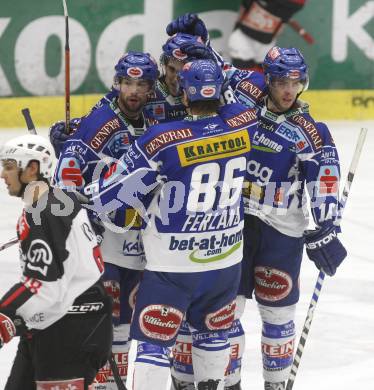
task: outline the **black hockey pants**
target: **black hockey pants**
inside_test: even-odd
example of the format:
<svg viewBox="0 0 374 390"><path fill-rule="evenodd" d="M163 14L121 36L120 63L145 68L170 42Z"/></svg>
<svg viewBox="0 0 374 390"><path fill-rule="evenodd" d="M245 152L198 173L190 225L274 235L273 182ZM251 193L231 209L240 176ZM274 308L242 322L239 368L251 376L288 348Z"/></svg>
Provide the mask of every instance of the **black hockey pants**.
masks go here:
<svg viewBox="0 0 374 390"><path fill-rule="evenodd" d="M91 384L97 372L107 361L111 352L112 336L111 301L100 284L96 284L77 299L72 307L73 312L67 314L54 324L43 330L35 331L21 336L16 355L11 372L4 390L36 390L35 381L58 380L81 378L85 378L85 389Z"/></svg>

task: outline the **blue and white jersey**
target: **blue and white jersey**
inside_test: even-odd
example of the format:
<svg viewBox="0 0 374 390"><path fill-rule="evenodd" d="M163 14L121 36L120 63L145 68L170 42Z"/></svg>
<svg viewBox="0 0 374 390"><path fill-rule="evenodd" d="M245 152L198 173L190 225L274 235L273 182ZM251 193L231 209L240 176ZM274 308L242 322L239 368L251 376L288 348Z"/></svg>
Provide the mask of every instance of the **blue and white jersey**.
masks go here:
<svg viewBox="0 0 374 390"><path fill-rule="evenodd" d="M57 186L64 188L72 188L80 191L86 186L97 178L107 159L118 158L125 153L133 142L144 133L148 124L147 118L144 118L144 125L139 128L133 126L120 111L114 98L111 102L93 110L82 120L77 131L65 143L55 173L54 181ZM144 261L144 251L140 237L141 222L139 217L134 210L129 209L115 212L109 216L110 222L106 224L103 236L102 250L105 262L107 262L131 269L142 269ZM123 235L123 227L126 231Z"/></svg>
<svg viewBox="0 0 374 390"><path fill-rule="evenodd" d="M267 88L263 74L259 72L244 70L240 70L236 68L231 65L224 68L226 76L228 80L228 85L232 90L237 101L249 107L254 107L267 93Z"/></svg>
<svg viewBox="0 0 374 390"><path fill-rule="evenodd" d="M242 251L243 207L241 192L251 148L251 136L256 128L257 120L255 111L238 104L222 106L218 115L201 118L188 117L183 120L153 126L131 146L126 154L106 171L99 181L86 188L86 193L91 195L92 207L99 215L109 213L118 208L125 209L131 207L140 211L144 221L143 240L147 260L146 269L153 271L178 272L198 272L228 267L241 261Z"/></svg>
<svg viewBox="0 0 374 390"><path fill-rule="evenodd" d="M266 85L263 74L256 72L250 72L233 70L230 77L230 85L239 101L251 108L256 108L259 121L258 126L253 138L251 158L247 165L247 169L250 179L245 188L245 209L248 214L256 215L282 233L291 236L300 237L308 224L308 209L310 209L316 225L324 227L334 223L338 213L338 199L340 172L340 167L338 153L328 128L324 123L317 122L310 116L308 104L297 101L296 107L282 114L277 114L267 109ZM311 206L307 207L307 191L310 197Z"/></svg>
<svg viewBox="0 0 374 390"><path fill-rule="evenodd" d="M163 78L156 80L154 95L149 98L145 108L149 117L151 117L158 121L159 123L173 121L183 119L187 114L186 108L182 102L182 95L178 96L173 96L169 93L168 88Z"/></svg>

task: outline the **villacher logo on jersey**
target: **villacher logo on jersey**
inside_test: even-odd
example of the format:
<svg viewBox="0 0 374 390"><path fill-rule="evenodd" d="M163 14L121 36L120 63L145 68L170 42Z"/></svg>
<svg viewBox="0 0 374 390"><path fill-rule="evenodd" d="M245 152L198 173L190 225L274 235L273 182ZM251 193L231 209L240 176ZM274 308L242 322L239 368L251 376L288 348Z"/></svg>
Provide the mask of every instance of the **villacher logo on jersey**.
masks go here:
<svg viewBox="0 0 374 390"><path fill-rule="evenodd" d="M274 302L282 299L289 295L292 289L293 284L292 279L290 275L284 271L273 268L267 267L255 267L255 290L256 296L266 301Z"/></svg>
<svg viewBox="0 0 374 390"><path fill-rule="evenodd" d="M155 339L166 341L173 339L176 335L184 315L181 311L173 307L165 305L156 304L145 307L141 312L139 316L139 323L141 331L148 337Z"/></svg>
<svg viewBox="0 0 374 390"><path fill-rule="evenodd" d="M207 328L211 330L228 329L230 328L235 317L236 302L234 301L213 313L207 315L205 322Z"/></svg>

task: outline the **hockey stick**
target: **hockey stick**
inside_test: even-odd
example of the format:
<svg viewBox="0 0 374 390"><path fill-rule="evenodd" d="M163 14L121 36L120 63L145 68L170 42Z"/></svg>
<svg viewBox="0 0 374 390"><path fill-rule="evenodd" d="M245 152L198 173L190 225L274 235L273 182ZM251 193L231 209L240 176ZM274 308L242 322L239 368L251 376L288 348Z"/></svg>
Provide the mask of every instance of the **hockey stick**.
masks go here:
<svg viewBox="0 0 374 390"><path fill-rule="evenodd" d="M109 361L110 366L113 374L114 380L117 386L118 390L127 390L127 389L120 376L117 364L114 358L113 352L110 356Z"/></svg>
<svg viewBox="0 0 374 390"><path fill-rule="evenodd" d="M291 19L286 23L298 34L309 44L314 44L315 41L313 36L309 33L294 19Z"/></svg>
<svg viewBox="0 0 374 390"><path fill-rule="evenodd" d="M33 134L37 134L35 127L35 126L31 117L30 112L28 108L25 108L21 110L22 113L26 122L27 127L30 133Z"/></svg>
<svg viewBox="0 0 374 390"><path fill-rule="evenodd" d="M63 2L64 13L65 21L65 132L69 134L70 124L70 58L69 35L69 29L68 12L66 2L66 0L62 0Z"/></svg>
<svg viewBox="0 0 374 390"><path fill-rule="evenodd" d="M291 390L293 387L302 355L311 325L315 309L322 289L325 276L325 272L321 270L318 275L317 280L304 324L299 341L287 383L286 390ZM357 142L354 154L350 166L343 192L338 223L339 225L342 217L342 213L345 207L358 163L367 133L367 129L361 129Z"/></svg>
<svg viewBox="0 0 374 390"><path fill-rule="evenodd" d="M15 237L11 239L5 243L1 245L0 246L0 251L1 251L8 248L8 247L12 246L18 242L18 237Z"/></svg>

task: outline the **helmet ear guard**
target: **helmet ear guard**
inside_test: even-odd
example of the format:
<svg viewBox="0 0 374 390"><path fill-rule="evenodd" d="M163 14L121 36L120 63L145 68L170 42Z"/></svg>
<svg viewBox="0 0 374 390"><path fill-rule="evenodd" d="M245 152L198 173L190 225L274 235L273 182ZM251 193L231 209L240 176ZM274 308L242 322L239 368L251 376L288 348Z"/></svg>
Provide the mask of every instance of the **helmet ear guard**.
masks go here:
<svg viewBox="0 0 374 390"><path fill-rule="evenodd" d="M179 74L179 82L181 87L186 93L187 97L190 102L208 100L219 100L223 83L224 83L224 76L220 66L215 62L211 60L198 60L186 63Z"/></svg>
<svg viewBox="0 0 374 390"><path fill-rule="evenodd" d="M17 165L20 169L24 169L28 166L29 162L35 160L39 162L39 167L40 175L45 179L50 180L53 174L54 153L52 146L47 139L39 135L32 134L29 134L14 138L6 142L2 147L0 151L0 160L12 160L16 161Z"/></svg>

